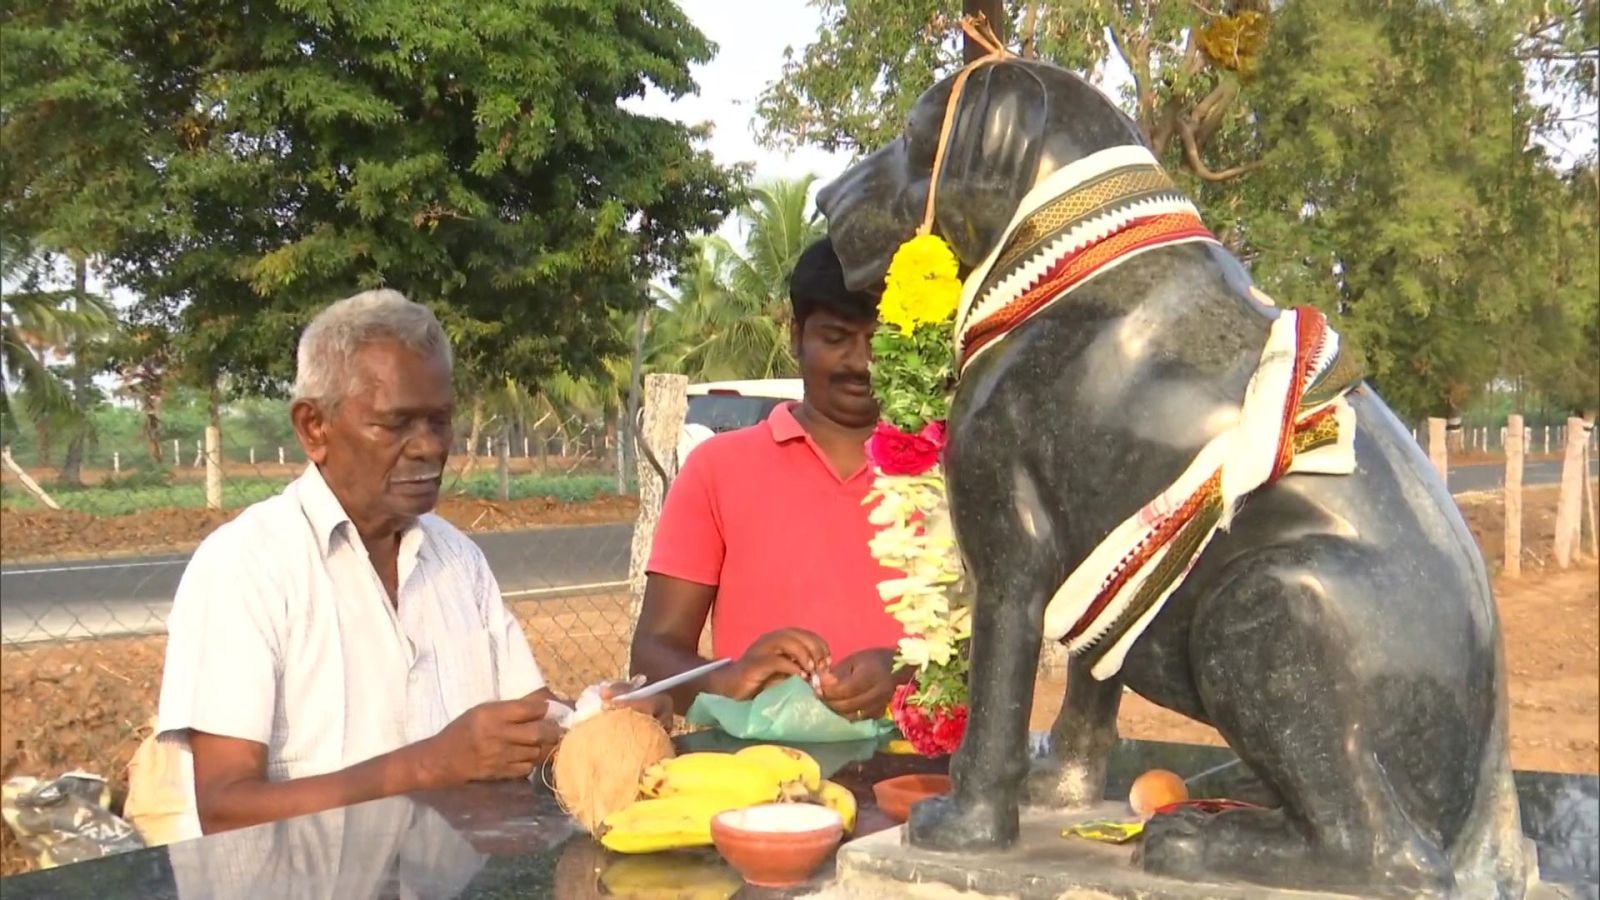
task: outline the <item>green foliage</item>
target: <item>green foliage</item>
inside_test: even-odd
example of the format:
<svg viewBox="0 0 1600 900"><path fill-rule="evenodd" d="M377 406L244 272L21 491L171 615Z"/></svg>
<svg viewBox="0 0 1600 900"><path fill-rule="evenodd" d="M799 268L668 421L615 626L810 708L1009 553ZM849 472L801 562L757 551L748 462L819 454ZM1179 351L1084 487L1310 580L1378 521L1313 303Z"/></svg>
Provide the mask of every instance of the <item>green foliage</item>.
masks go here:
<svg viewBox="0 0 1600 900"><path fill-rule="evenodd" d="M1551 282L1557 256L1572 255L1573 202L1561 191L1561 180L1531 140L1532 113L1515 53L1516 31L1501 18L1459 15L1430 3L1394 4L1365 0L1331 0L1285 6L1251 97L1269 163L1249 184L1245 237L1256 254L1255 275L1265 288L1285 302L1313 302L1335 315L1342 332L1365 350L1373 381L1403 416L1417 417L1459 410L1495 379L1554 350L1529 327L1543 315L1561 323L1556 329L1576 333L1584 276L1574 271L1572 285ZM1516 342L1523 345L1515 360L1505 354Z"/></svg>
<svg viewBox="0 0 1600 900"><path fill-rule="evenodd" d="M936 327L918 327L908 336L892 326L881 326L873 337L873 388L881 407L880 417L906 433L917 434L930 421L947 419L948 413L948 395L954 380L954 349L950 337L949 319Z"/></svg>
<svg viewBox="0 0 1600 900"><path fill-rule="evenodd" d="M823 224L808 199L814 177L764 183L750 191L750 200L737 211L744 244L742 253L719 235L700 240L697 254L675 278L676 291L660 296L666 308L648 338L646 359L650 367L680 372L702 381L791 377L799 370L791 352L789 277L801 252L823 235Z"/></svg>
<svg viewBox="0 0 1600 900"><path fill-rule="evenodd" d="M106 257L116 280L142 296L143 315L174 334L173 361L193 384L224 383L239 394L282 389L291 373L294 336L314 309L360 288L389 285L435 307L454 342L461 367L485 383L534 382L558 370L588 373L618 348L608 313L644 305L640 283L685 255L688 234L713 228L734 202L736 181L698 147L699 131L632 111L620 103L653 87L675 97L695 89L688 68L714 52L702 34L668 0L493 0L453 5L414 0L360 0L332 5L283 0L194 6L165 0L19 0L3 14L3 131L8 156L0 197L15 226L56 246L75 246Z"/></svg>
<svg viewBox="0 0 1600 900"><path fill-rule="evenodd" d="M1600 55L1600 5L1569 0L1450 4L1372 0L1194 3L1189 0L1013 0L1005 30L1012 50L1088 74L1120 61L1133 76L1122 102L1151 146L1197 200L1208 223L1280 303L1321 306L1369 359L1374 383L1402 415L1412 418L1467 406L1492 383L1511 382L1519 403L1594 411L1600 404L1600 340L1596 166L1592 155L1562 164L1539 148L1566 145L1577 128L1592 142ZM898 137L914 98L960 65L956 0L819 0L824 29L810 44L790 53L782 76L764 92L759 109L768 141L870 151Z"/></svg>
<svg viewBox="0 0 1600 900"><path fill-rule="evenodd" d="M163 508L202 508L206 505L204 483L198 482L171 483L165 473L152 470L107 479L92 487L56 484L46 486L52 497L65 509L101 516L116 516ZM582 503L613 494L616 480L609 476L556 476L524 475L511 479L512 500L544 498L563 503ZM224 508L239 509L277 494L284 488L283 480L264 478L229 478L224 484ZM485 499L498 498L498 484L493 473L480 472L447 484L448 491ZM8 482L0 491L0 499L6 506L22 509L39 508L33 497Z"/></svg>

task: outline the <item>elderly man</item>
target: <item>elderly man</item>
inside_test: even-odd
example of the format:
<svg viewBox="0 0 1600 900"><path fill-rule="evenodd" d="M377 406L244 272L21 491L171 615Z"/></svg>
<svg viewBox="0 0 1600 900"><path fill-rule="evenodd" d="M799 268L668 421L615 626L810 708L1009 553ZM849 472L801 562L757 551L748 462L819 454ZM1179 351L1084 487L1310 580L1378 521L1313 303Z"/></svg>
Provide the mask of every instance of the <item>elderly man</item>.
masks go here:
<svg viewBox="0 0 1600 900"><path fill-rule="evenodd" d="M388 796L482 780L525 777L552 751L563 731L548 713L555 702L479 548L448 522L429 514L437 502L452 437L452 357L440 325L428 309L386 290L364 293L333 304L313 319L299 343L291 420L312 465L284 493L251 507L207 538L195 553L182 578L171 615L157 729L163 741L184 747L192 761L192 797L201 831L214 832ZM658 698L646 710L670 716L668 703Z"/></svg>

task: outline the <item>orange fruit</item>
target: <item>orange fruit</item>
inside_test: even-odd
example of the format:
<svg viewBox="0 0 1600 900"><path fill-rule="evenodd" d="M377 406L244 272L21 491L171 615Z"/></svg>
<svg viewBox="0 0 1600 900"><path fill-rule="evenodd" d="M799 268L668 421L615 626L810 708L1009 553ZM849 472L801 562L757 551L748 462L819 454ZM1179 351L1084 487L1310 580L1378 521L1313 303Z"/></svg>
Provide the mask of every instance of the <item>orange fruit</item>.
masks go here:
<svg viewBox="0 0 1600 900"><path fill-rule="evenodd" d="M1133 782L1129 796L1129 805L1133 812L1143 820L1148 820L1157 809L1172 803L1182 802L1189 799L1188 789L1182 778L1171 771L1156 769L1143 773Z"/></svg>

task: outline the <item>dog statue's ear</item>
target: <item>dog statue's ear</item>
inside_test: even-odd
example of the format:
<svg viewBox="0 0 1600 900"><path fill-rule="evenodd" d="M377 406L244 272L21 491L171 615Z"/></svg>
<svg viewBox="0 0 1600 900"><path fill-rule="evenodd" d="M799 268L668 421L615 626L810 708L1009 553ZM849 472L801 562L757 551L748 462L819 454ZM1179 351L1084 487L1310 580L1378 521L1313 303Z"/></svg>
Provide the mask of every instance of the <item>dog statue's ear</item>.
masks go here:
<svg viewBox="0 0 1600 900"><path fill-rule="evenodd" d="M1035 183L1050 103L1044 86L1028 65L1008 61L982 66L969 76L959 101L959 106L948 140L939 181L936 208L937 230L950 244L966 269L981 263L997 244L1019 203Z"/></svg>
<svg viewBox="0 0 1600 900"><path fill-rule="evenodd" d="M1018 205L1033 187L1056 170L1100 150L1121 145L1145 143L1135 123L1097 88L1075 75L1057 67L1025 60L1009 60L983 66L968 77L948 145L939 184L937 231L949 241L965 267L976 266L995 248Z"/></svg>

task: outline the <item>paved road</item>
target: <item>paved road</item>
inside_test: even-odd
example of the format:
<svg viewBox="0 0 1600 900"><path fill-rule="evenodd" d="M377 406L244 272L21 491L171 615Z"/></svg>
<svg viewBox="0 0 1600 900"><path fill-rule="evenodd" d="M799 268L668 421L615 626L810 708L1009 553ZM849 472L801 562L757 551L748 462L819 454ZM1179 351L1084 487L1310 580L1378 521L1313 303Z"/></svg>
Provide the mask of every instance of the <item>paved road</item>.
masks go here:
<svg viewBox="0 0 1600 900"><path fill-rule="evenodd" d="M0 567L0 642L11 643L64 638L164 631L166 613L188 555L115 560L65 560L48 563ZM626 579L632 527L629 523L473 535L483 548L506 596L513 599L571 595L612 589ZM1502 464L1461 466L1450 471L1450 487L1456 493L1496 489L1504 482ZM1558 462L1535 462L1526 467L1525 484L1554 484L1560 475Z"/></svg>
<svg viewBox="0 0 1600 900"><path fill-rule="evenodd" d="M0 567L0 641L7 644L51 639L163 632L170 602L188 557L182 554L130 559L72 560ZM552 528L472 535L486 554L507 599L554 597L615 589L626 578L632 530L631 522L605 525Z"/></svg>

